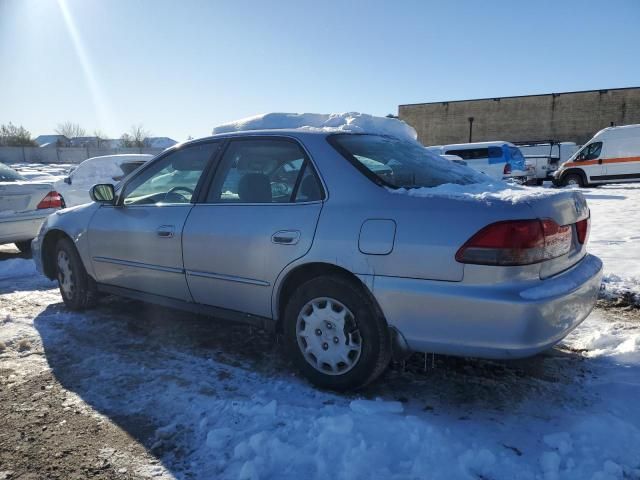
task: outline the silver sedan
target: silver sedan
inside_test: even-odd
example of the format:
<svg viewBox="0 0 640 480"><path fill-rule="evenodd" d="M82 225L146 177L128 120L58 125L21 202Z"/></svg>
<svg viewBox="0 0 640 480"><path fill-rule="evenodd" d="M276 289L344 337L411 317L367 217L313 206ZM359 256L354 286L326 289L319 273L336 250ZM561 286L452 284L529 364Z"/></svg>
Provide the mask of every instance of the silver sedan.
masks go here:
<svg viewBox="0 0 640 480"><path fill-rule="evenodd" d="M284 130L268 130L217 135L175 146L145 165L115 190L112 185L96 185L91 192L94 203L51 214L34 243L34 259L45 276L58 279L66 306L78 310L94 306L100 292L121 295L230 320L249 322L281 333L293 362L309 380L320 387L341 390L362 387L382 374L395 350L400 354L412 351L493 358L513 358L533 355L558 343L592 311L599 289L602 263L586 251L590 214L583 196L575 191L541 194L539 190L520 201L498 196L488 201L448 193L472 188L486 178L468 168L431 155L417 143L383 135Z"/></svg>

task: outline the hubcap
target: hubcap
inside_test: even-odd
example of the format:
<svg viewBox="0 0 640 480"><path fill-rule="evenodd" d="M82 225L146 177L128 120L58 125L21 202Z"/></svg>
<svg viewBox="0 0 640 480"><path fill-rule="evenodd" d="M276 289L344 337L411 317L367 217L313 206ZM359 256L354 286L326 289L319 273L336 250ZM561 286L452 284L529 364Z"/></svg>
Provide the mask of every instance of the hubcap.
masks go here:
<svg viewBox="0 0 640 480"><path fill-rule="evenodd" d="M70 260L66 252L60 249L57 256L57 263L58 279L60 287L64 295L68 298L72 297L73 291L73 276L70 263Z"/></svg>
<svg viewBox="0 0 640 480"><path fill-rule="evenodd" d="M328 375L342 375L351 370L358 362L361 354L362 340L353 314L343 303L331 298L324 297L311 300L302 308L297 318L296 331L298 345L307 362L317 370Z"/></svg>

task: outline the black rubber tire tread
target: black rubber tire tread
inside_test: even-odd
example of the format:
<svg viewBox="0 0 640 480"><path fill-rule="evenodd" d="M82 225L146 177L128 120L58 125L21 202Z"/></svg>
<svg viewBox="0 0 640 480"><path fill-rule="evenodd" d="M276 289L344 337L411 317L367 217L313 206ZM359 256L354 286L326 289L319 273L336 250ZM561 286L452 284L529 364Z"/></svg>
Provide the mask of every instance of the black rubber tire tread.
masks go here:
<svg viewBox="0 0 640 480"><path fill-rule="evenodd" d="M379 377L387 367L390 361L392 352L391 337L386 321L377 307L362 286L350 279L338 274L331 274L311 279L299 286L288 301L284 313L284 335L285 347L291 360L309 381L318 387L329 390L342 391L354 390L364 387ZM330 297L340 301L349 308L354 315L362 338L362 350L360 359L354 368L345 374L336 376L326 375L318 371L306 361L298 345L296 335L296 323L299 312L309 301L318 297Z"/></svg>
<svg viewBox="0 0 640 480"><path fill-rule="evenodd" d="M584 181L580 174L571 173L567 174L563 179L563 183L562 181L563 186L567 186L570 179L575 179L579 187L581 188L585 187Z"/></svg>
<svg viewBox="0 0 640 480"><path fill-rule="evenodd" d="M27 254L31 252L31 240L26 240L28 241L15 242L14 244L18 250L22 253L23 253Z"/></svg>
<svg viewBox="0 0 640 480"><path fill-rule="evenodd" d="M64 250L67 254L70 260L70 264L75 284L75 288L72 297L67 297L60 285L60 292L66 306L70 309L76 311L80 311L94 307L97 303L98 297L95 281L88 275L76 248L69 238L60 238L57 243L54 254L54 263L56 266L56 276L58 275L57 268L57 258L59 250Z"/></svg>

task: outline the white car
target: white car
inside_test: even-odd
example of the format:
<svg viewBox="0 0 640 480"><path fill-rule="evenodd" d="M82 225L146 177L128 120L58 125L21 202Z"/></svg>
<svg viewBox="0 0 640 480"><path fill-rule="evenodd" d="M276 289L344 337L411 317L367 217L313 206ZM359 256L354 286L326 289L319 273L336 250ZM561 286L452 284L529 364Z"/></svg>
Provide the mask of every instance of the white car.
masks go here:
<svg viewBox="0 0 640 480"><path fill-rule="evenodd" d="M93 185L104 183L116 183L126 176L151 159L154 155L142 154L122 154L89 158L81 163L65 178L55 183L55 188L62 196L67 207L83 204L91 202L89 191Z"/></svg>
<svg viewBox="0 0 640 480"><path fill-rule="evenodd" d="M64 202L51 183L30 181L9 167L0 163L0 244L14 243L21 252L28 252L31 248L31 240L37 235L41 225L47 216L57 209L64 207Z"/></svg>

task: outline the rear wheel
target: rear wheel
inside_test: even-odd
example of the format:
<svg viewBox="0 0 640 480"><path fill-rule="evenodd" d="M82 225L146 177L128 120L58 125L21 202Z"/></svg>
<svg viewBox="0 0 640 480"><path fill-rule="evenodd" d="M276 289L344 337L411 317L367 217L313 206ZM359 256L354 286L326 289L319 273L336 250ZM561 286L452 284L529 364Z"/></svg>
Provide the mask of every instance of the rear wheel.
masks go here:
<svg viewBox="0 0 640 480"><path fill-rule="evenodd" d="M341 391L360 388L375 380L388 365L391 354L391 340L386 322L361 286L339 275L331 275L312 279L301 285L288 302L284 316L284 331L287 350L293 362L305 376L318 387Z"/></svg>
<svg viewBox="0 0 640 480"><path fill-rule="evenodd" d="M73 310L82 310L93 307L97 302L97 294L94 281L87 273L76 249L72 242L67 238L63 238L57 241L55 253L56 269L57 277L62 298L66 306Z"/></svg>
<svg viewBox="0 0 640 480"><path fill-rule="evenodd" d="M579 174L569 174L564 177L562 184L564 186L572 186L585 187L584 182L582 178Z"/></svg>
<svg viewBox="0 0 640 480"><path fill-rule="evenodd" d="M31 251L31 240L26 240L28 241L16 242L15 241L15 246L23 253L30 253Z"/></svg>

